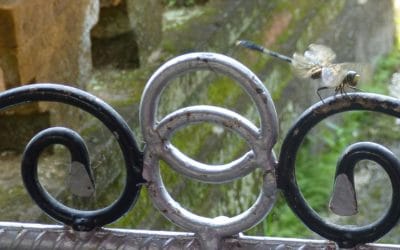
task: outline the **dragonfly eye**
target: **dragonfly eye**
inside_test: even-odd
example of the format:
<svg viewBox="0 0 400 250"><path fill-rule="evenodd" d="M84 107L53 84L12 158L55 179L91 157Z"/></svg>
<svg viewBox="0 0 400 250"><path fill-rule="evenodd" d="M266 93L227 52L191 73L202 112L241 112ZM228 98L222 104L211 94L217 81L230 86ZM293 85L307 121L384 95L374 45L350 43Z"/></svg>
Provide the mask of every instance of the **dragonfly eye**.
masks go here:
<svg viewBox="0 0 400 250"><path fill-rule="evenodd" d="M354 77L354 79L352 83L352 86L356 86L359 81L361 77L359 74L356 74Z"/></svg>
<svg viewBox="0 0 400 250"><path fill-rule="evenodd" d="M346 74L347 82L350 86L356 86L359 80L360 80L360 76L357 72L353 71L348 71L347 76Z"/></svg>

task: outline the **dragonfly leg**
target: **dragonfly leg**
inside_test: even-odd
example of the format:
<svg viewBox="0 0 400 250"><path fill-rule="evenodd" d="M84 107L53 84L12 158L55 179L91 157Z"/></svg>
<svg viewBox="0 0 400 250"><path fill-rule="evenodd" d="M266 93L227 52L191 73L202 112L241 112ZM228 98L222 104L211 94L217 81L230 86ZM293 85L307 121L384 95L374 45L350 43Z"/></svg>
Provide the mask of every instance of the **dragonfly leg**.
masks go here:
<svg viewBox="0 0 400 250"><path fill-rule="evenodd" d="M350 88L357 91L363 92L364 91L356 87L352 86L347 86Z"/></svg>
<svg viewBox="0 0 400 250"><path fill-rule="evenodd" d="M346 95L344 96L348 97L347 92L345 90L345 86L342 84L341 84L335 88L335 96L339 91L340 93L340 95Z"/></svg>
<svg viewBox="0 0 400 250"><path fill-rule="evenodd" d="M324 90L330 88L326 86L325 86L323 87L318 88L316 92L322 102L323 102L323 100L319 92L319 91Z"/></svg>
<svg viewBox="0 0 400 250"><path fill-rule="evenodd" d="M341 95L346 95L344 96L348 97L347 92L345 90L344 86L342 86L341 85L340 90Z"/></svg>
<svg viewBox="0 0 400 250"><path fill-rule="evenodd" d="M346 94L344 95L350 99L352 98L347 94L346 89L347 87L351 89L356 91L360 91L363 92L362 90L354 86L348 85L341 85L336 88L339 90L340 90L341 94Z"/></svg>

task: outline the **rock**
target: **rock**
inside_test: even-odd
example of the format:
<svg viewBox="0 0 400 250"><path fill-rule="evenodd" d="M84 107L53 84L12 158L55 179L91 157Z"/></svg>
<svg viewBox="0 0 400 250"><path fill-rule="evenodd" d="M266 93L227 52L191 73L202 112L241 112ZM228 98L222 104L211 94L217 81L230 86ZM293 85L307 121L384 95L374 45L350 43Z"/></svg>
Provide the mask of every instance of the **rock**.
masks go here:
<svg viewBox="0 0 400 250"><path fill-rule="evenodd" d="M145 1L139 0L127 0L127 7L129 20L137 37L137 41L139 54L139 58L141 65L147 65L149 58L156 49L160 43L162 39L162 28L163 8L162 1L156 0L149 0Z"/></svg>
<svg viewBox="0 0 400 250"><path fill-rule="evenodd" d="M396 32L393 20L394 12L392 1L354 1L346 1L342 13L332 22L331 22L326 30L322 35L322 41L336 51L338 57L338 61L344 61L367 62L374 66L379 58L383 55L390 52L393 47ZM386 13L378 15L376 13Z"/></svg>
<svg viewBox="0 0 400 250"><path fill-rule="evenodd" d="M43 129L49 127L49 112L37 112L35 109L34 112L29 114L29 113L7 115L3 114L0 115L0 131L7 131L7 133L0 133L0 150L1 152L10 150L13 151L21 152L28 143L31 138L37 133Z"/></svg>
<svg viewBox="0 0 400 250"><path fill-rule="evenodd" d="M38 82L70 83L78 87L84 88L90 74L91 66L91 48L90 31L98 19L99 0L87 0L79 1L73 4L62 0L9 0L0 2L0 89L4 90L23 85ZM28 138L38 131L50 125L50 117L45 110L39 109L39 105L25 105L12 112L0 113L2 133L0 144L0 149L9 149L20 150ZM32 126L32 119L36 116L36 122ZM16 122L20 125L15 127Z"/></svg>
<svg viewBox="0 0 400 250"><path fill-rule="evenodd" d="M0 54L0 66L3 70L6 89L33 82L58 82L83 83L87 79L91 64L90 41L89 31L97 21L99 5L97 0L82 0L70 5L68 1L56 0L32 0L14 1L10 0L0 3Z"/></svg>
<svg viewBox="0 0 400 250"><path fill-rule="evenodd" d="M99 20L97 24L93 28L91 34L92 38L111 38L131 31L132 28L129 22L127 10L125 1L120 1L114 5L109 1L101 1L100 4L101 6L99 14Z"/></svg>
<svg viewBox="0 0 400 250"><path fill-rule="evenodd" d="M122 1L123 0L100 0L100 7L107 7L119 5Z"/></svg>
<svg viewBox="0 0 400 250"><path fill-rule="evenodd" d="M5 90L5 86L4 73L2 69L1 68L0 66L0 91L4 91Z"/></svg>
<svg viewBox="0 0 400 250"><path fill-rule="evenodd" d="M163 9L160 1L140 1L134 0L116 1L102 0L99 21L91 33L93 45L92 49L93 57L93 63L95 67L113 66L119 68L137 68L145 65L152 60L152 52L155 51L161 40L162 28L162 21Z"/></svg>
<svg viewBox="0 0 400 250"><path fill-rule="evenodd" d="M122 69L125 68L139 68L139 55L136 35L129 21L125 2L111 3L102 1L102 7L100 11L100 16L99 21L92 31L91 33L92 39L92 49L93 65L97 68L106 66L110 66Z"/></svg>

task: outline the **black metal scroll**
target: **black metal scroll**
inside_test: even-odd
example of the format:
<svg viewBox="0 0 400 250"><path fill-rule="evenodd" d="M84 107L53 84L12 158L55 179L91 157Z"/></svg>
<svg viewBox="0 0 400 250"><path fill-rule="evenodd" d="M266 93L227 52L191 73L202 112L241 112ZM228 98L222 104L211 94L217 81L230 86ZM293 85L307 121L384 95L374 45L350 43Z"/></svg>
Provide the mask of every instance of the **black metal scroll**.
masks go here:
<svg viewBox="0 0 400 250"><path fill-rule="evenodd" d="M400 162L398 158L387 149L380 145L368 142L362 142L349 146L339 161L336 176L343 174L353 184L353 170L356 163L361 160L367 159L377 162L387 173L390 179L392 186L392 198L390 207L384 216L377 221L369 225L361 227L345 227L331 224L322 219L309 205L303 197L297 185L295 173L295 162L297 152L306 134L318 123L329 116L342 112L353 110L365 110L383 113L397 117L400 117L400 103L397 99L381 95L364 93L351 93L346 95L336 95L314 105L304 112L290 130L287 135L283 143L280 155L277 173L278 188L282 190L289 205L297 216L312 230L323 237L330 240L337 242L340 247L353 247L361 243L372 242L380 238L392 229L398 222L400 215L400 195L399 191L400 183Z"/></svg>
<svg viewBox="0 0 400 250"><path fill-rule="evenodd" d="M4 92L0 94L0 109L31 101L48 101L59 102L72 105L82 109L99 119L114 135L120 146L125 161L126 179L125 187L121 195L112 205L98 210L90 211L82 211L67 207L62 204L49 195L40 184L38 180L37 169L38 158L41 152L49 145L58 143L64 145L70 150L73 161L77 161L84 165L86 169L90 169L87 150L83 141L77 134L66 128L50 128L40 133L35 137L31 141L27 146L23 156L22 165L21 169L24 183L27 190L32 198L43 211L53 218L79 231L88 231L103 226L112 222L119 218L130 209L139 195L140 185L144 182L141 176L142 166L142 154L129 127L120 115L107 104L94 96L88 93L78 89L62 85L50 84L35 84L17 88Z"/></svg>

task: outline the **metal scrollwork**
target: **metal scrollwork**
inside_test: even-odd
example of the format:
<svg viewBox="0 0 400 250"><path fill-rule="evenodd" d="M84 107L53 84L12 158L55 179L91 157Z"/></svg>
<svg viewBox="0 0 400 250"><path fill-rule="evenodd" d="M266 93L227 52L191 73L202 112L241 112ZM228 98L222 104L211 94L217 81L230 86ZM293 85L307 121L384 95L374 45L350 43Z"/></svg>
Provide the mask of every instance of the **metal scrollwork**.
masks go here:
<svg viewBox="0 0 400 250"><path fill-rule="evenodd" d="M82 109L97 118L111 131L118 143L124 159L126 175L125 186L119 197L109 206L95 210L85 211L69 207L59 202L47 192L38 179L38 158L46 147L55 144L64 145L70 153L72 162L87 172L91 171L89 154L84 141L78 133L66 127L51 127L40 132L30 140L24 151L21 168L24 185L32 198L43 211L68 227L59 226L0 222L0 249L45 249L108 248L197 249L332 249L337 247L352 248L363 244L369 249L388 249L386 244L370 244L389 232L398 222L400 215L400 161L389 149L372 142L358 142L347 147L338 161L336 171L334 192L330 204L332 210L339 215L350 215L358 211L354 186L354 169L358 161L371 160L380 165L389 176L392 189L392 199L389 208L381 218L367 226L349 227L329 223L313 210L304 198L297 184L295 173L297 152L308 132L322 120L335 114L352 110L363 110L382 113L400 118L400 102L396 99L381 95L365 93L353 93L338 95L325 99L306 110L285 136L278 161L273 151L278 135L278 124L277 115L270 94L261 81L246 67L230 57L214 53L190 53L169 60L152 75L145 86L140 105L140 124L145 145L143 151L139 149L133 133L122 117L106 103L85 91L63 85L51 84L37 84L20 87L0 93L0 110L26 102L39 101L61 102ZM164 162L178 173L200 182L213 184L230 182L243 177L257 169L261 169L263 177L258 198L250 208L232 217L209 218L195 214L184 208L172 198L164 184L160 171L160 160ZM162 91L177 77L198 70L210 70L228 77L245 91L256 106L260 119L260 126L256 125L241 115L225 108L208 105L197 105L178 109L158 120L156 116ZM171 137L180 129L186 126L203 122L216 124L236 133L246 141L250 149L245 154L229 163L212 165L197 161L184 154L172 144ZM241 232L256 225L265 218L275 203L278 189L282 191L289 206L304 224L327 240L314 240L245 236ZM140 230L106 229L101 227L118 219L132 207L137 199L142 185L146 186L153 203L165 217L188 232L163 232ZM392 245L389 249L400 249L398 245ZM91 185L95 185L94 179L90 178Z"/></svg>
<svg viewBox="0 0 400 250"><path fill-rule="evenodd" d="M296 215L313 231L327 239L337 242L340 247L353 247L361 243L373 242L381 237L391 230L397 223L400 216L400 195L399 191L400 179L400 161L393 153L384 147L375 143L369 142L360 142L349 146L343 154L338 163L336 177L336 181L347 180L347 182L342 181L340 185L347 185L354 195L353 178L353 170L356 163L361 160L372 160L379 164L386 172L390 179L393 191L392 194L391 204L385 215L378 220L368 225L359 227L345 227L328 223L315 212L309 205L302 195L297 185L295 173L295 162L297 152L303 140L308 132L318 123L329 116L342 112L353 110L363 110L383 113L397 117L400 117L400 104L398 100L390 97L375 94L365 93L349 93L351 94L334 96L316 104L305 111L289 131L282 145L277 172L278 184L278 188L282 190L288 204Z"/></svg>
<svg viewBox="0 0 400 250"><path fill-rule="evenodd" d="M71 153L72 161L78 162L84 165L85 169L90 169L90 164L87 150L82 138L76 133L69 129L59 127L46 129L34 137L26 147L23 157L21 170L24 184L29 194L39 207L50 216L66 225L71 226L74 230L81 231L88 231L110 223L119 218L131 208L138 196L140 189L140 184L144 182L141 176L142 168L142 154L138 148L136 141L130 129L122 117L107 104L94 96L88 93L78 89L66 86L54 84L36 84L17 88L4 92L0 94L0 109L4 109L8 107L27 102L36 101L47 101L64 103L75 106L84 110L96 117L113 133L121 148L125 163L126 177L126 183L121 195L115 202L107 207L91 211L84 211L68 207L64 205L49 195L41 185L38 180L37 170L38 158L43 149L52 144L64 144Z"/></svg>
<svg viewBox="0 0 400 250"><path fill-rule="evenodd" d="M274 173L275 161L272 148L276 141L277 133L277 117L270 95L259 79L249 70L237 61L223 55L208 53L192 53L172 59L156 71L147 84L144 91L140 108L140 116L143 136L146 143L144 155L144 177L148 182L149 193L154 203L165 216L176 224L186 229L197 233L202 239L203 246L208 249L217 244L221 237L236 234L255 225L267 215L275 200L276 183ZM172 199L165 187L159 172L159 163L161 159L166 161L173 169L182 174L202 182L215 183L227 182L242 177L258 167L262 168L265 174L261 192L254 205L244 212L231 218L208 218L196 215L185 209ZM158 101L163 90L171 80L182 74L195 70L211 70L226 75L236 81L249 95L253 100L260 114L261 125L259 129L245 118L240 115L226 109L212 106L193 106L180 109L164 117L161 121L157 121L155 117L157 110ZM170 137L176 130L186 125L200 122L210 122L218 124L239 134L248 142L251 150L239 159L223 165L209 165L195 161L182 153L170 143Z"/></svg>

